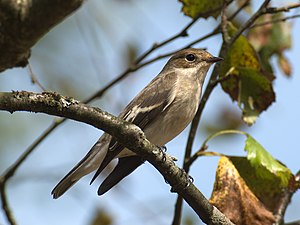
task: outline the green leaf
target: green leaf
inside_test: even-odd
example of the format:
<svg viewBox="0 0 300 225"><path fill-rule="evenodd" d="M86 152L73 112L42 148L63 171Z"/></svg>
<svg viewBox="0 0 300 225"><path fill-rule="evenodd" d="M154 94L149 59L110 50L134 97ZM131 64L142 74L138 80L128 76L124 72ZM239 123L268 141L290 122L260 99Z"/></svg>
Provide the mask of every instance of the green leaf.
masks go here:
<svg viewBox="0 0 300 225"><path fill-rule="evenodd" d="M272 211L276 208L278 203L282 197L282 192L283 188L280 185L280 179L274 176L273 179L268 179L262 178L260 174L257 170L261 170L261 168L254 167L249 160L245 157L241 157L229 156L230 160L238 171L240 175L246 183L249 188L255 195L265 206Z"/></svg>
<svg viewBox="0 0 300 225"><path fill-rule="evenodd" d="M258 142L249 135L248 134L245 145L245 149L247 152L247 158L251 164L256 170L256 174L257 176L262 178L263 179L270 180L279 179L278 187L281 188L285 188L288 186L290 178L293 176L290 170L284 165L272 157Z"/></svg>
<svg viewBox="0 0 300 225"><path fill-rule="evenodd" d="M257 141L248 134L242 131L236 130L223 130L209 136L202 145L201 149L205 149L204 148L210 140L221 135L228 134L241 134L247 137L244 148L247 153L247 157L226 156L221 158L218 168L216 179L222 180L224 185L228 185L225 187L228 196L229 186L234 183L239 183L238 186L244 189L243 193L247 192L246 196L250 194L243 186L243 182L237 177L241 176L251 190L260 201L272 211L278 208L278 204L285 195L282 194L290 191L293 192L300 188L300 183L288 168L270 155ZM230 163L226 161L226 157L230 159L239 174L240 175L234 175L234 169L231 173ZM206 155L209 156L216 155L225 156L216 152L206 152L207 154L199 151L198 156ZM224 189L220 190L220 182L216 180L215 185L219 186L219 191L224 191ZM233 199L235 193L232 193L229 198ZM219 194L216 200L215 198L215 202L218 202ZM236 192L238 188L233 187Z"/></svg>
<svg viewBox="0 0 300 225"><path fill-rule="evenodd" d="M183 5L182 10L186 16L188 16L194 19L198 17L208 18L209 16L213 16L214 18L218 17L221 11L224 0L216 0L212 1L210 0L201 0L203 1L195 0L179 0Z"/></svg>
<svg viewBox="0 0 300 225"><path fill-rule="evenodd" d="M229 78L221 83L223 90L228 93L233 100L238 102L239 107L242 109L242 118L248 125L252 125L256 120L260 113L268 108L275 100L275 94L273 90L272 83L273 78L270 74L264 73L258 57L253 47L244 36L240 36L228 50L224 61L221 65L220 72L220 77L229 76ZM236 30L232 25L229 25L228 30L231 37L235 34Z"/></svg>

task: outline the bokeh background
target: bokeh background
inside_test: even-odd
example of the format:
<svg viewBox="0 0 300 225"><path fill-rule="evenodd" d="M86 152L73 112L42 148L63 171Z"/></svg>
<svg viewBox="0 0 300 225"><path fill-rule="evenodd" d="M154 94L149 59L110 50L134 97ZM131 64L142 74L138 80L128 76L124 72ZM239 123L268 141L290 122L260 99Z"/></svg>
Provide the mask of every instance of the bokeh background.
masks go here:
<svg viewBox="0 0 300 225"><path fill-rule="evenodd" d="M89 186L91 175L83 179L60 199L54 201L49 193L57 183L86 153L98 138L102 132L90 126L72 121L67 121L50 135L34 151L9 182L8 189L9 202L17 221L23 225L44 225L63 224L84 225L95 224L96 219L104 224L171 224L176 195L170 192L170 187L148 162L104 196L98 197L96 192L102 177ZM153 0L138 1L134 0L89 0L76 12L53 29L33 47L30 63L36 77L47 89L82 100L90 96L125 70L133 58L141 54L155 43L166 39L180 30L191 20L181 12L181 3L169 0L165 1ZM293 66L292 77L286 78L277 67L275 58L273 61L277 78L274 83L276 101L266 112L262 113L256 124L249 128L239 123L240 113L237 106L218 86L211 96L205 109L194 146L194 151L198 150L205 138L212 132L224 126L223 122L232 123L251 134L255 138L273 155L284 163L295 173L300 169L299 150L300 146L299 142L300 112L299 100L300 66L298 62L300 49L299 38L300 22L294 19L292 33L292 49L285 53ZM47 115L24 113L10 113L0 111L0 169L1 173L14 162L27 147L56 119ZM90 103L116 115L161 69L166 62L167 58L158 61L137 71L112 88L101 99ZM218 157L204 157L197 160L190 171L197 187L209 198L212 191ZM28 68L7 70L0 75L0 91L23 90L39 92L41 88L31 83ZM149 58L177 49L207 33L219 23L213 19L206 19L195 24L189 32L189 37L179 39L151 54ZM210 150L232 155L246 155L243 150L244 138L239 136L214 139L209 145ZM189 127L181 135L167 145L168 151L179 159L177 164L181 166ZM300 195L296 192L286 214L286 221L300 219ZM218 55L222 37L218 35L194 46L207 48L212 54ZM203 224L186 204L184 208L183 224ZM0 215L0 225L7 224L1 210ZM272 1L274 5L282 4L286 1ZM253 7L257 8L261 1L254 1ZM240 21L246 20L248 15L242 14Z"/></svg>

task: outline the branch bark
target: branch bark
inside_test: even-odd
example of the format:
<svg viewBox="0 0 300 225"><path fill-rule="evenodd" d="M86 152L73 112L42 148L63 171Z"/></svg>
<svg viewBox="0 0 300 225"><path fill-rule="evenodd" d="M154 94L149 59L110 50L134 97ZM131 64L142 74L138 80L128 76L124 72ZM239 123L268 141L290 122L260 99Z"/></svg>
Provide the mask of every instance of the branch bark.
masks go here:
<svg viewBox="0 0 300 225"><path fill-rule="evenodd" d="M74 11L81 6L83 0L21 0L17 1L7 0L0 0L0 19L1 23L0 30L0 72L1 72L9 68L18 67L23 67L27 65L30 54L30 48L44 35L54 26L60 22Z"/></svg>
<svg viewBox="0 0 300 225"><path fill-rule="evenodd" d="M12 113L16 111L24 111L37 112L64 117L86 123L103 130L117 138L119 142L141 156L148 161L163 175L165 179L172 187L172 189L182 196L204 222L208 224L214 224L223 225L232 224L219 210L209 203L207 199L203 195L189 180L187 174L175 165L172 157L168 155L164 155L159 148L148 141L141 129L134 125L118 118L97 108L83 104L72 98L65 97L53 92L34 93L22 91L22 92L0 93L0 110L8 111Z"/></svg>

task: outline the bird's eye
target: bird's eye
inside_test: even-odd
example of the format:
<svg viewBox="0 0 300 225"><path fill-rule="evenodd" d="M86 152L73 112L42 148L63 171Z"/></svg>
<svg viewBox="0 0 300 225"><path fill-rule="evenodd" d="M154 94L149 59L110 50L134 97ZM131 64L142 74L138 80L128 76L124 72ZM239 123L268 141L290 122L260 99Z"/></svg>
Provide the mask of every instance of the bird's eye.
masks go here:
<svg viewBox="0 0 300 225"><path fill-rule="evenodd" d="M190 62L191 62L195 61L195 57L196 58L194 54L189 54L187 55L186 55L185 59Z"/></svg>

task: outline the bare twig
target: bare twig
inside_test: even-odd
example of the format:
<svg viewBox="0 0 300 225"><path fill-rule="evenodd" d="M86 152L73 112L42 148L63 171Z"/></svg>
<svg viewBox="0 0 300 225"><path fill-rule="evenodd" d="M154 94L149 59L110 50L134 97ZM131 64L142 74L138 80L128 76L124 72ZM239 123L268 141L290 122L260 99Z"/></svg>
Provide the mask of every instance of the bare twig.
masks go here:
<svg viewBox="0 0 300 225"><path fill-rule="evenodd" d="M293 4L287 6L281 7L275 8L277 7L270 7L266 8L265 12L263 13L266 14L272 14L282 12L289 12L291 9L298 8L300 7L300 3L297 3Z"/></svg>
<svg viewBox="0 0 300 225"><path fill-rule="evenodd" d="M248 28L251 29L262 26L270 24L278 23L287 21L288 20L298 18L300 17L300 15L292 15L294 16L289 16L282 18L271 20L259 23L253 24L253 25Z"/></svg>
<svg viewBox="0 0 300 225"><path fill-rule="evenodd" d="M250 4L250 0L245 0L247 1L244 1L240 7L228 18L228 20L232 20L234 18L236 18L234 17L238 14L246 7Z"/></svg>
<svg viewBox="0 0 300 225"><path fill-rule="evenodd" d="M0 177L0 192L1 196L2 208L5 213L7 220L10 224L11 225L17 225L16 221L15 220L11 210L8 204L7 196L6 191L6 184L3 178L4 177Z"/></svg>
<svg viewBox="0 0 300 225"><path fill-rule="evenodd" d="M273 7L267 7L268 3L269 5L270 0L265 0L260 7L256 12L256 13L252 15L250 19L242 26L240 28L235 35L231 40L229 46L231 46L236 40L246 29L252 28L256 25L253 25L256 20L261 16L265 14L273 14L281 12L287 12L291 9L298 8L300 7L300 3L294 4L287 6L277 8ZM290 17L287 18L290 19Z"/></svg>
<svg viewBox="0 0 300 225"><path fill-rule="evenodd" d="M155 50L177 39L181 37L185 37L188 36L187 32L190 27L197 21L199 17L195 19L194 19L183 28L180 32L173 36L160 43L154 43L151 48L150 48L146 51L139 57L136 60L134 64L136 65L137 64L147 57L147 56Z"/></svg>
<svg viewBox="0 0 300 225"><path fill-rule="evenodd" d="M265 0L260 7L247 21L244 25L240 27L236 34L232 37L229 44L228 43L228 47L230 47L244 31L250 27L261 15L265 14L267 7L267 6L271 0Z"/></svg>
<svg viewBox="0 0 300 225"><path fill-rule="evenodd" d="M284 216L287 208L290 202L293 195L297 190L297 189L294 190L287 188L282 192L282 196L279 203L277 204L278 206L275 213L274 213L276 220L275 225L279 225L283 224L284 220ZM299 183L300 179L300 169L295 175L295 182Z"/></svg>
<svg viewBox="0 0 300 225"><path fill-rule="evenodd" d="M300 225L300 220L296 220L298 221L288 222L290 223L284 223L284 225Z"/></svg>
<svg viewBox="0 0 300 225"><path fill-rule="evenodd" d="M32 68L30 64L31 63L28 63L28 67L29 73L31 80L31 81L33 84L37 84L37 86L39 86L41 90L46 91L47 91L45 87L40 83L33 72Z"/></svg>
<svg viewBox="0 0 300 225"><path fill-rule="evenodd" d="M275 216L276 220L275 225L279 225L283 224L284 215L287 208L295 191L291 190L287 188L283 191L282 196L280 199L280 202L276 205L278 205L278 209L276 211Z"/></svg>
<svg viewBox="0 0 300 225"><path fill-rule="evenodd" d="M230 40L230 37L228 33L227 26L228 22L226 12L228 5L227 1L225 1L222 8L221 15L221 26L223 42L224 42L227 46Z"/></svg>

